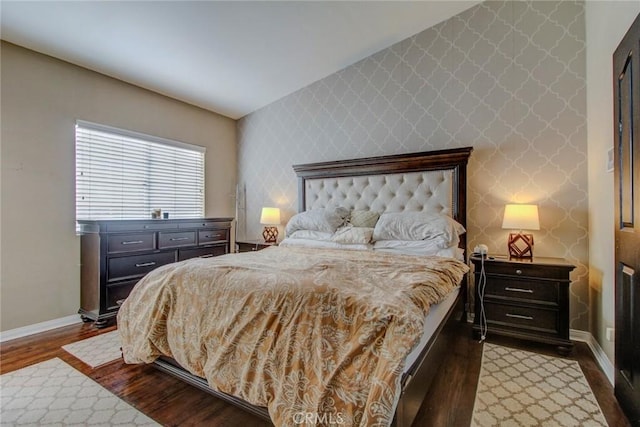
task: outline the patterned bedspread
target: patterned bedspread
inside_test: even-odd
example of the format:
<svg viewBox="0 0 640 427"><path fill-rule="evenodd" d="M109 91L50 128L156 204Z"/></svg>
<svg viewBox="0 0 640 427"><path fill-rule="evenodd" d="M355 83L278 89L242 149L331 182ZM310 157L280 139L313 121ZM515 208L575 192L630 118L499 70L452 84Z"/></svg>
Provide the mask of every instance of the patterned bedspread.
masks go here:
<svg viewBox="0 0 640 427"><path fill-rule="evenodd" d="M272 247L264 250L203 259L193 259L160 267L150 273L137 284L118 312L118 329L121 335L124 360L128 363L150 363L161 355L170 356L193 374L206 378L212 388L241 398L255 405L267 407L276 426L299 425L301 420L314 419L320 425L338 422L355 426L390 425L399 396L404 360L421 337L424 319L430 305L440 301L457 286L468 268L464 263L450 258L406 256L360 251Z"/></svg>

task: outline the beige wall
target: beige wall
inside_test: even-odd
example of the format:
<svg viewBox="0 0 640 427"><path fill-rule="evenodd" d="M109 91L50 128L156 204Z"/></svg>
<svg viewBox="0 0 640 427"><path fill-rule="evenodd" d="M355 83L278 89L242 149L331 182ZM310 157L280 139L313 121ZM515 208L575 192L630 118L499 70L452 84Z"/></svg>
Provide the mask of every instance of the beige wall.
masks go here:
<svg viewBox="0 0 640 427"><path fill-rule="evenodd" d="M623 36L640 11L640 1L587 1L586 7L587 89L588 173L589 203L589 253L590 269L589 273L591 321L590 329L611 361L614 362L614 344L606 339L606 328L614 327L615 314L614 309L614 255L613 174L607 171L607 151L613 147L613 96L612 55Z"/></svg>
<svg viewBox="0 0 640 427"><path fill-rule="evenodd" d="M206 147L206 216L235 216L234 199L236 168L236 132L234 120L171 99L50 57L3 42L1 50L1 211L0 330L4 331L75 314L79 307L79 239L75 234L74 126L76 118L181 141Z"/></svg>

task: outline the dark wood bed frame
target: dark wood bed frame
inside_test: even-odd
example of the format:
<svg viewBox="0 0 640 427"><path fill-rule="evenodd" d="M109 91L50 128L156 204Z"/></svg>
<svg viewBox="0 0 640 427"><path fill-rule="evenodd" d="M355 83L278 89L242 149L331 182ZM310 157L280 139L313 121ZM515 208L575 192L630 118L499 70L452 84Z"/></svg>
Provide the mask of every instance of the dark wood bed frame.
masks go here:
<svg viewBox="0 0 640 427"><path fill-rule="evenodd" d="M305 180L310 179L385 174L446 169L454 172L454 188L452 217L466 227L467 162L473 148L463 148L368 158L298 165L293 166L298 178L299 211L305 211ZM429 389L430 384L438 371L453 338L460 331L459 322L466 322L467 280L466 275L462 281L460 291L456 300L414 363L405 373L402 378L402 391L392 425L398 427L407 427L411 426ZM241 399L212 389L203 378L195 376L182 368L173 359L162 357L153 362L155 367L263 419L271 422L267 409L250 404ZM462 234L460 247L466 250L466 234Z"/></svg>

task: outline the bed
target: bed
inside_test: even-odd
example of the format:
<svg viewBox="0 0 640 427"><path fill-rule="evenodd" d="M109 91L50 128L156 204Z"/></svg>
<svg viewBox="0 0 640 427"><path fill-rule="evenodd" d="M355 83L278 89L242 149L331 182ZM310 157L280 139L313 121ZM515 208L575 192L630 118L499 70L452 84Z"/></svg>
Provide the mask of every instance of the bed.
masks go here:
<svg viewBox="0 0 640 427"><path fill-rule="evenodd" d="M258 252L228 255L206 260L192 260L163 268L140 282L120 310L117 321L123 338L123 353L128 363L153 363L158 368L277 425L382 425L411 426L459 323L466 321L466 264L453 258L395 255L393 247L366 250L320 249L285 244ZM299 215L341 207L349 212L374 211L390 219L397 213L437 213L466 228L466 167L472 148L455 149L293 166L298 178ZM222 332L200 318L202 312L217 312L217 323L230 323ZM279 294L270 293L281 278L292 299L278 300ZM350 341L332 341L348 333L336 325L358 332L352 351ZM263 321L268 325L251 335L242 335L248 326L236 326ZM313 350L306 353L288 348L286 341L299 341ZM203 277L216 277L215 298L203 284ZM463 251L466 247L466 233L456 233L454 245ZM380 271L393 279L379 285L372 279ZM278 320L256 316L277 311ZM145 311L149 313L143 322L136 317ZM465 259L464 252L457 250L458 258ZM223 281L232 276L233 285ZM237 355L252 354L246 360ZM296 313L283 321L284 314ZM269 350L258 354L257 347Z"/></svg>

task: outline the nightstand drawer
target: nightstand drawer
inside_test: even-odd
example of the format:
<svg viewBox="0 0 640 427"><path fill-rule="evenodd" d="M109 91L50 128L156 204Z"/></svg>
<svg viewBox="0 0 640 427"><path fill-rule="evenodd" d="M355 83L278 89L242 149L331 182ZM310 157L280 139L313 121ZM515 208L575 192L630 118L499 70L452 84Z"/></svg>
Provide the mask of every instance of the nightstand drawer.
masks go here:
<svg viewBox="0 0 640 427"><path fill-rule="evenodd" d="M558 312L555 310L548 310L528 307L516 306L491 302L485 302L485 310L488 324L498 326L514 327L553 334L558 334Z"/></svg>
<svg viewBox="0 0 640 427"><path fill-rule="evenodd" d="M200 230L198 233L198 242L200 245L204 244L208 244L214 242L224 241L228 240L227 231L228 230L213 229L211 230Z"/></svg>
<svg viewBox="0 0 640 427"><path fill-rule="evenodd" d="M148 233L115 234L108 237L107 250L109 254L151 250L155 249L155 233L152 232Z"/></svg>
<svg viewBox="0 0 640 427"><path fill-rule="evenodd" d="M218 246L205 247L193 249L183 249L179 250L178 257L179 261L197 257L204 258L212 257L227 254L226 245L216 245Z"/></svg>
<svg viewBox="0 0 640 427"><path fill-rule="evenodd" d="M236 241L237 246L238 248L238 252L249 252L258 251L262 250L271 246L276 246L276 243L268 243L261 241L256 240L254 241Z"/></svg>
<svg viewBox="0 0 640 427"><path fill-rule="evenodd" d="M545 281L527 280L508 279L491 277L487 282L485 289L485 297L493 297L510 299L524 301L538 302L557 306L559 302L559 288L558 283Z"/></svg>
<svg viewBox="0 0 640 427"><path fill-rule="evenodd" d="M192 246L196 244L196 235L195 231L188 231L184 232L160 232L158 235L158 249L168 248L172 248L186 246Z"/></svg>
<svg viewBox="0 0 640 427"><path fill-rule="evenodd" d="M547 279L569 280L569 275L566 268L554 268L549 266L531 265L524 263L498 263L488 262L484 264L487 275L506 275L514 277L527 277Z"/></svg>
<svg viewBox="0 0 640 427"><path fill-rule="evenodd" d="M175 256L175 250L169 252L165 252L133 256L118 257L110 258L108 261L107 277L109 282L126 279L140 278L157 267L176 261Z"/></svg>

